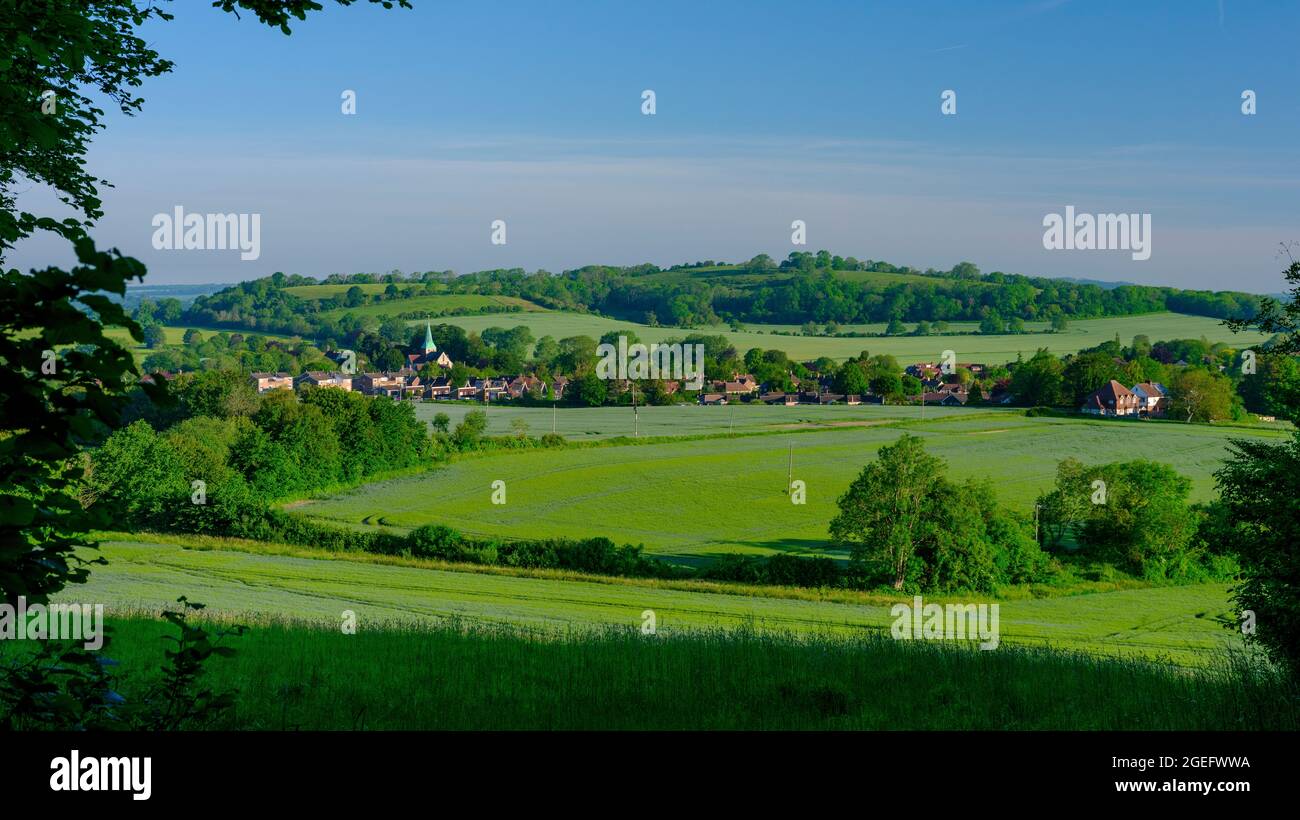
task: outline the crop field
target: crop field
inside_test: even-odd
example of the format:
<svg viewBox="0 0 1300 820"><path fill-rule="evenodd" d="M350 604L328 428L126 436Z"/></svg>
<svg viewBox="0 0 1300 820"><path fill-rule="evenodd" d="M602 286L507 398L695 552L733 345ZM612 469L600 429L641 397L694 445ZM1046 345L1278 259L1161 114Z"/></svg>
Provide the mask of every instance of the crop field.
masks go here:
<svg viewBox="0 0 1300 820"><path fill-rule="evenodd" d="M523 312L542 311L540 307L526 300L505 296L470 294L430 294L361 305L357 307L344 307L325 312L324 316L338 317L348 313L358 316L380 317L392 314L401 314L420 311L435 312L463 308L473 310L488 307L519 307ZM497 324L504 320L500 314L485 314L499 318ZM447 317L440 321L446 322L455 317Z"/></svg>
<svg viewBox="0 0 1300 820"><path fill-rule="evenodd" d="M390 623L426 624L452 617L479 624L514 624L542 630L550 634L611 626L640 627L645 609L654 611L659 634L669 636L682 631L748 626L760 631L845 636L887 632L892 621L888 601L867 605L673 589L655 582L609 579L605 582L438 570L336 558L307 558L224 549L191 549L157 540L104 542L100 550L109 563L92 571L88 584L73 586L60 595L65 600L103 602L110 612L157 611L182 594L225 616L244 616L253 621L295 619L337 628L345 609L357 613L359 631ZM1242 641L1217 620L1230 612L1227 587L1221 584L1124 590L1000 601L999 629L1003 645L1046 646L1106 655L1168 658L1189 666L1208 663Z"/></svg>
<svg viewBox="0 0 1300 820"><path fill-rule="evenodd" d="M946 460L951 477L990 479L1003 504L1027 512L1037 494L1053 484L1057 462L1071 456L1091 464L1147 458L1170 464L1193 481L1193 499L1211 498L1214 472L1222 461L1231 437L1254 436L1282 438L1286 431L1153 422L1026 417L1010 413L968 413L939 419L836 427L763 435L727 437L636 445L513 452L468 457L420 475L367 484L347 492L294 505L297 512L342 524L408 527L437 522L475 535L510 537L608 537L619 543L643 544L648 552L686 562L720 552L816 551L827 548L827 527L835 512L835 501L880 447L907 431L924 438L928 451ZM699 418L716 412L719 433L726 430L728 407L654 409ZM806 504L793 505L785 492L791 463L793 478L806 482ZM505 481L506 504L492 504L492 484ZM631 410L611 409L603 412L630 415Z"/></svg>
<svg viewBox="0 0 1300 820"><path fill-rule="evenodd" d="M1073 321L1063 333L1047 333L1046 323L1026 323L1031 333L1020 335L980 335L973 332L978 326L970 323L950 323L951 331L968 331L967 335L872 337L846 338L780 335L770 331L798 332L797 326L748 324L743 331L733 332L724 325L691 329L656 327L584 314L553 311L540 311L523 314L454 316L438 320L480 332L487 327L527 325L537 338L548 335L558 339L582 334L596 339L608 331L631 331L645 343L681 338L692 332L726 336L741 354L752 348L781 349L797 361L811 360L823 356L842 360L866 350L873 354L893 354L902 364L938 360L944 350L953 350L959 361L998 364L1030 357L1041 347L1059 355L1091 347L1117 336L1127 345L1135 335L1146 334L1152 342L1178 338L1205 338L1244 347L1262 341L1267 337L1254 333L1233 334L1216 319L1172 313ZM419 299L387 302L358 309L372 315L418 309L403 306ZM883 332L884 325L843 326L842 331Z"/></svg>

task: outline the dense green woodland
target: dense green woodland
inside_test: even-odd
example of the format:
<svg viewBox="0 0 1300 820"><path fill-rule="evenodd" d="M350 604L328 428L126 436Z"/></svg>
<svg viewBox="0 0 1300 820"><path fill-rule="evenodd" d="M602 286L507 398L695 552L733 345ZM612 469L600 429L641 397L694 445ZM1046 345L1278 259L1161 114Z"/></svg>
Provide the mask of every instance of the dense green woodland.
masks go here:
<svg viewBox="0 0 1300 820"><path fill-rule="evenodd" d="M589 266L556 275L541 270L530 274L520 269L484 271L455 277L448 273L332 275L324 282L339 284L387 283L390 287L374 299L399 300L434 292L515 296L555 309L597 313L646 323L688 327L731 321L787 324L910 321L1051 320L1055 317L1084 318L1131 315L1168 310L1217 318L1248 319L1258 310L1258 297L1246 293L1179 290L1175 288L1129 285L1108 288L1065 280L994 273L981 274L976 266L963 262L947 272L899 268L889 263L840 258L823 251L815 254L796 252L778 265L764 254L738 266L703 263L664 270L650 264L629 267ZM183 316L190 323L321 337L331 333L330 311L363 304L359 291L339 298L304 299L286 291L289 287L320 284L313 278L280 274L242 284L196 299ZM397 287L414 282L422 287Z"/></svg>

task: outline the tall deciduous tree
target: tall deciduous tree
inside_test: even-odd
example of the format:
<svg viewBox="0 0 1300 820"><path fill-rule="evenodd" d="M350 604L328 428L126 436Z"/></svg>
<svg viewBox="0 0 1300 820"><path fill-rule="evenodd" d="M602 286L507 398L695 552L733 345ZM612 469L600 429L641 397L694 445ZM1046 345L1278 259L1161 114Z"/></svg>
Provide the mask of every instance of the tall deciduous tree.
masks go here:
<svg viewBox="0 0 1300 820"><path fill-rule="evenodd" d="M1030 360L1017 363L1012 373L1011 390L1019 404L1034 406L1057 406L1063 401L1063 365L1057 357L1044 349L1040 349Z"/></svg>
<svg viewBox="0 0 1300 820"><path fill-rule="evenodd" d="M942 460L926 453L921 438L905 434L894 444L880 447L877 460L866 466L837 503L840 511L830 524L830 533L836 539L851 546L851 562L862 568L871 563L887 566L891 572L894 589L902 589L906 580L909 562L930 536L936 503L940 500L944 482Z"/></svg>
<svg viewBox="0 0 1300 820"><path fill-rule="evenodd" d="M1239 621L1230 626L1240 628L1249 619L1254 625L1254 632L1246 632L1295 677L1300 677L1300 530L1300 431L1287 443L1275 445L1258 440L1235 439L1230 459L1215 476L1223 504L1227 507L1227 526L1243 536L1236 539L1237 556L1242 568L1242 581L1233 592ZM1253 329L1278 335L1271 349L1278 354L1300 353L1300 264L1288 256L1290 263L1283 275L1290 286L1291 301L1285 305L1265 298L1255 319L1227 322L1235 330ZM1291 405L1289 416L1294 419L1300 417L1300 406Z"/></svg>
<svg viewBox="0 0 1300 820"><path fill-rule="evenodd" d="M1198 367L1186 367L1176 373L1170 386L1170 413L1177 418L1183 418L1188 422L1196 421L1205 422L1228 418L1232 415L1233 391L1231 381L1220 374Z"/></svg>

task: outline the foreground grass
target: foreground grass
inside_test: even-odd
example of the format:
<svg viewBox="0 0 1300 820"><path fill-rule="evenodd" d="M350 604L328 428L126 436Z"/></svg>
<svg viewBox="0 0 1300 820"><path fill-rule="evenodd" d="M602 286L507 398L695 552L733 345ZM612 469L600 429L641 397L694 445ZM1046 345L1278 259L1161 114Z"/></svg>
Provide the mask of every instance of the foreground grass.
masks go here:
<svg viewBox="0 0 1300 820"><path fill-rule="evenodd" d="M1004 647L988 652L863 634L854 637L760 633L745 627L644 636L635 627L576 633L462 626L454 620L429 627L363 626L356 635L288 623L260 623L234 642L236 655L211 661L206 685L239 691L235 712L214 728L265 730L362 729L385 730L740 730L914 729L975 730L1220 730L1295 729L1300 727L1296 690L1266 670L1238 658L1193 673L1175 666L1038 649ZM145 684L160 660L166 625L147 617L116 618L109 653L126 671L123 692Z"/></svg>
<svg viewBox="0 0 1300 820"><path fill-rule="evenodd" d="M892 621L889 598L867 596L854 602L788 598L677 588L652 583L449 571L384 561L335 560L295 555L198 548L140 541L108 541L101 546L108 565L94 568L88 583L63 590L60 600L107 604L111 613L130 609L157 611L183 594L221 613L246 613L308 620L337 629L345 610L354 611L363 626L399 621L425 625L456 616L478 623L519 625L528 628L588 631L640 625L643 611L655 611L660 634L751 625L762 632L852 636L888 630ZM1004 600L1000 605L1000 628L1003 645L1044 646L1108 655L1165 659L1189 667L1209 666L1242 646L1241 635L1223 628L1219 620L1231 616L1226 584L1201 584L1177 587L1129 589L1033 599Z"/></svg>

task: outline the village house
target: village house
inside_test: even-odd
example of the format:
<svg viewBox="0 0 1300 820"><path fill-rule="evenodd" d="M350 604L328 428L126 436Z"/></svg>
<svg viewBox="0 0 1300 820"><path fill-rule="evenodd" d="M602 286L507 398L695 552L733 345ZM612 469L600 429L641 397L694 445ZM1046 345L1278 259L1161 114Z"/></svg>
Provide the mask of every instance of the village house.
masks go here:
<svg viewBox="0 0 1300 820"><path fill-rule="evenodd" d="M733 374L731 380L710 382L712 391L724 393L730 396L746 396L756 394L760 391L760 386L753 376L748 374Z"/></svg>
<svg viewBox="0 0 1300 820"><path fill-rule="evenodd" d="M760 395L760 400L769 405L773 405L794 406L798 404L799 398L798 394L776 391Z"/></svg>
<svg viewBox="0 0 1300 820"><path fill-rule="evenodd" d="M435 379L428 383L427 390L425 396L430 399L439 400L447 399L451 398L453 388L449 377L443 376Z"/></svg>
<svg viewBox="0 0 1300 820"><path fill-rule="evenodd" d="M701 403L707 405L724 405L728 403L727 396L723 393L703 393L700 398Z"/></svg>
<svg viewBox="0 0 1300 820"><path fill-rule="evenodd" d="M1014 395L1011 391L1009 379L1002 379L995 383L990 392L987 398L988 404L999 405L1009 405L1013 403L1015 399Z"/></svg>
<svg viewBox="0 0 1300 820"><path fill-rule="evenodd" d="M547 387L546 382L535 376L528 376L520 375L510 380L506 386L507 395L512 399L519 399L526 395L544 395Z"/></svg>
<svg viewBox="0 0 1300 820"><path fill-rule="evenodd" d="M1117 381L1111 379L1107 384L1087 397L1080 412L1105 416L1126 416L1138 414L1141 402L1136 394Z"/></svg>
<svg viewBox="0 0 1300 820"><path fill-rule="evenodd" d="M938 384L942 379L942 371L940 367L932 363L918 363L909 365L905 369L905 373L916 378L925 385L931 385Z"/></svg>
<svg viewBox="0 0 1300 820"><path fill-rule="evenodd" d="M406 386L405 378L400 374L388 373L374 373L366 372L354 380L354 388L367 395L380 395L400 399L402 396Z"/></svg>
<svg viewBox="0 0 1300 820"><path fill-rule="evenodd" d="M950 390L943 390L923 393L920 397L924 404L944 406L964 406L968 400L969 394L963 391L961 392Z"/></svg>
<svg viewBox="0 0 1300 820"><path fill-rule="evenodd" d="M473 388L472 398L484 401L496 401L507 394L508 387L505 379L488 377L475 377L470 379L468 386Z"/></svg>
<svg viewBox="0 0 1300 820"><path fill-rule="evenodd" d="M728 383L729 387L734 386L735 392L751 394L759 392L760 387L756 379L750 374L739 374L733 373L732 380Z"/></svg>
<svg viewBox="0 0 1300 820"><path fill-rule="evenodd" d="M315 371L306 371L295 379L295 385L307 385L317 387L330 387L351 391L353 379L349 375L339 372Z"/></svg>
<svg viewBox="0 0 1300 820"><path fill-rule="evenodd" d="M939 382L934 389L924 391L920 394L906 397L910 401L916 401L925 404L948 406L964 406L969 398L969 391L966 386L956 383L947 383Z"/></svg>
<svg viewBox="0 0 1300 820"><path fill-rule="evenodd" d="M567 377L562 376L558 376L554 378L551 386L556 400L562 400L566 389L570 381Z"/></svg>
<svg viewBox="0 0 1300 820"><path fill-rule="evenodd" d="M401 393L400 397L404 399L409 399L413 400L426 398L428 391L428 380L423 379L416 373L408 372L404 369L403 371L399 371L402 381Z"/></svg>
<svg viewBox="0 0 1300 820"><path fill-rule="evenodd" d="M1158 383L1145 382L1136 384L1131 391L1139 398L1139 415L1153 417L1159 417L1164 416L1168 409L1169 395L1167 388L1162 384Z"/></svg>
<svg viewBox="0 0 1300 820"><path fill-rule="evenodd" d="M294 386L294 378L287 372L255 372L250 375L250 382L258 394L263 393L276 389L285 389L292 390Z"/></svg>

